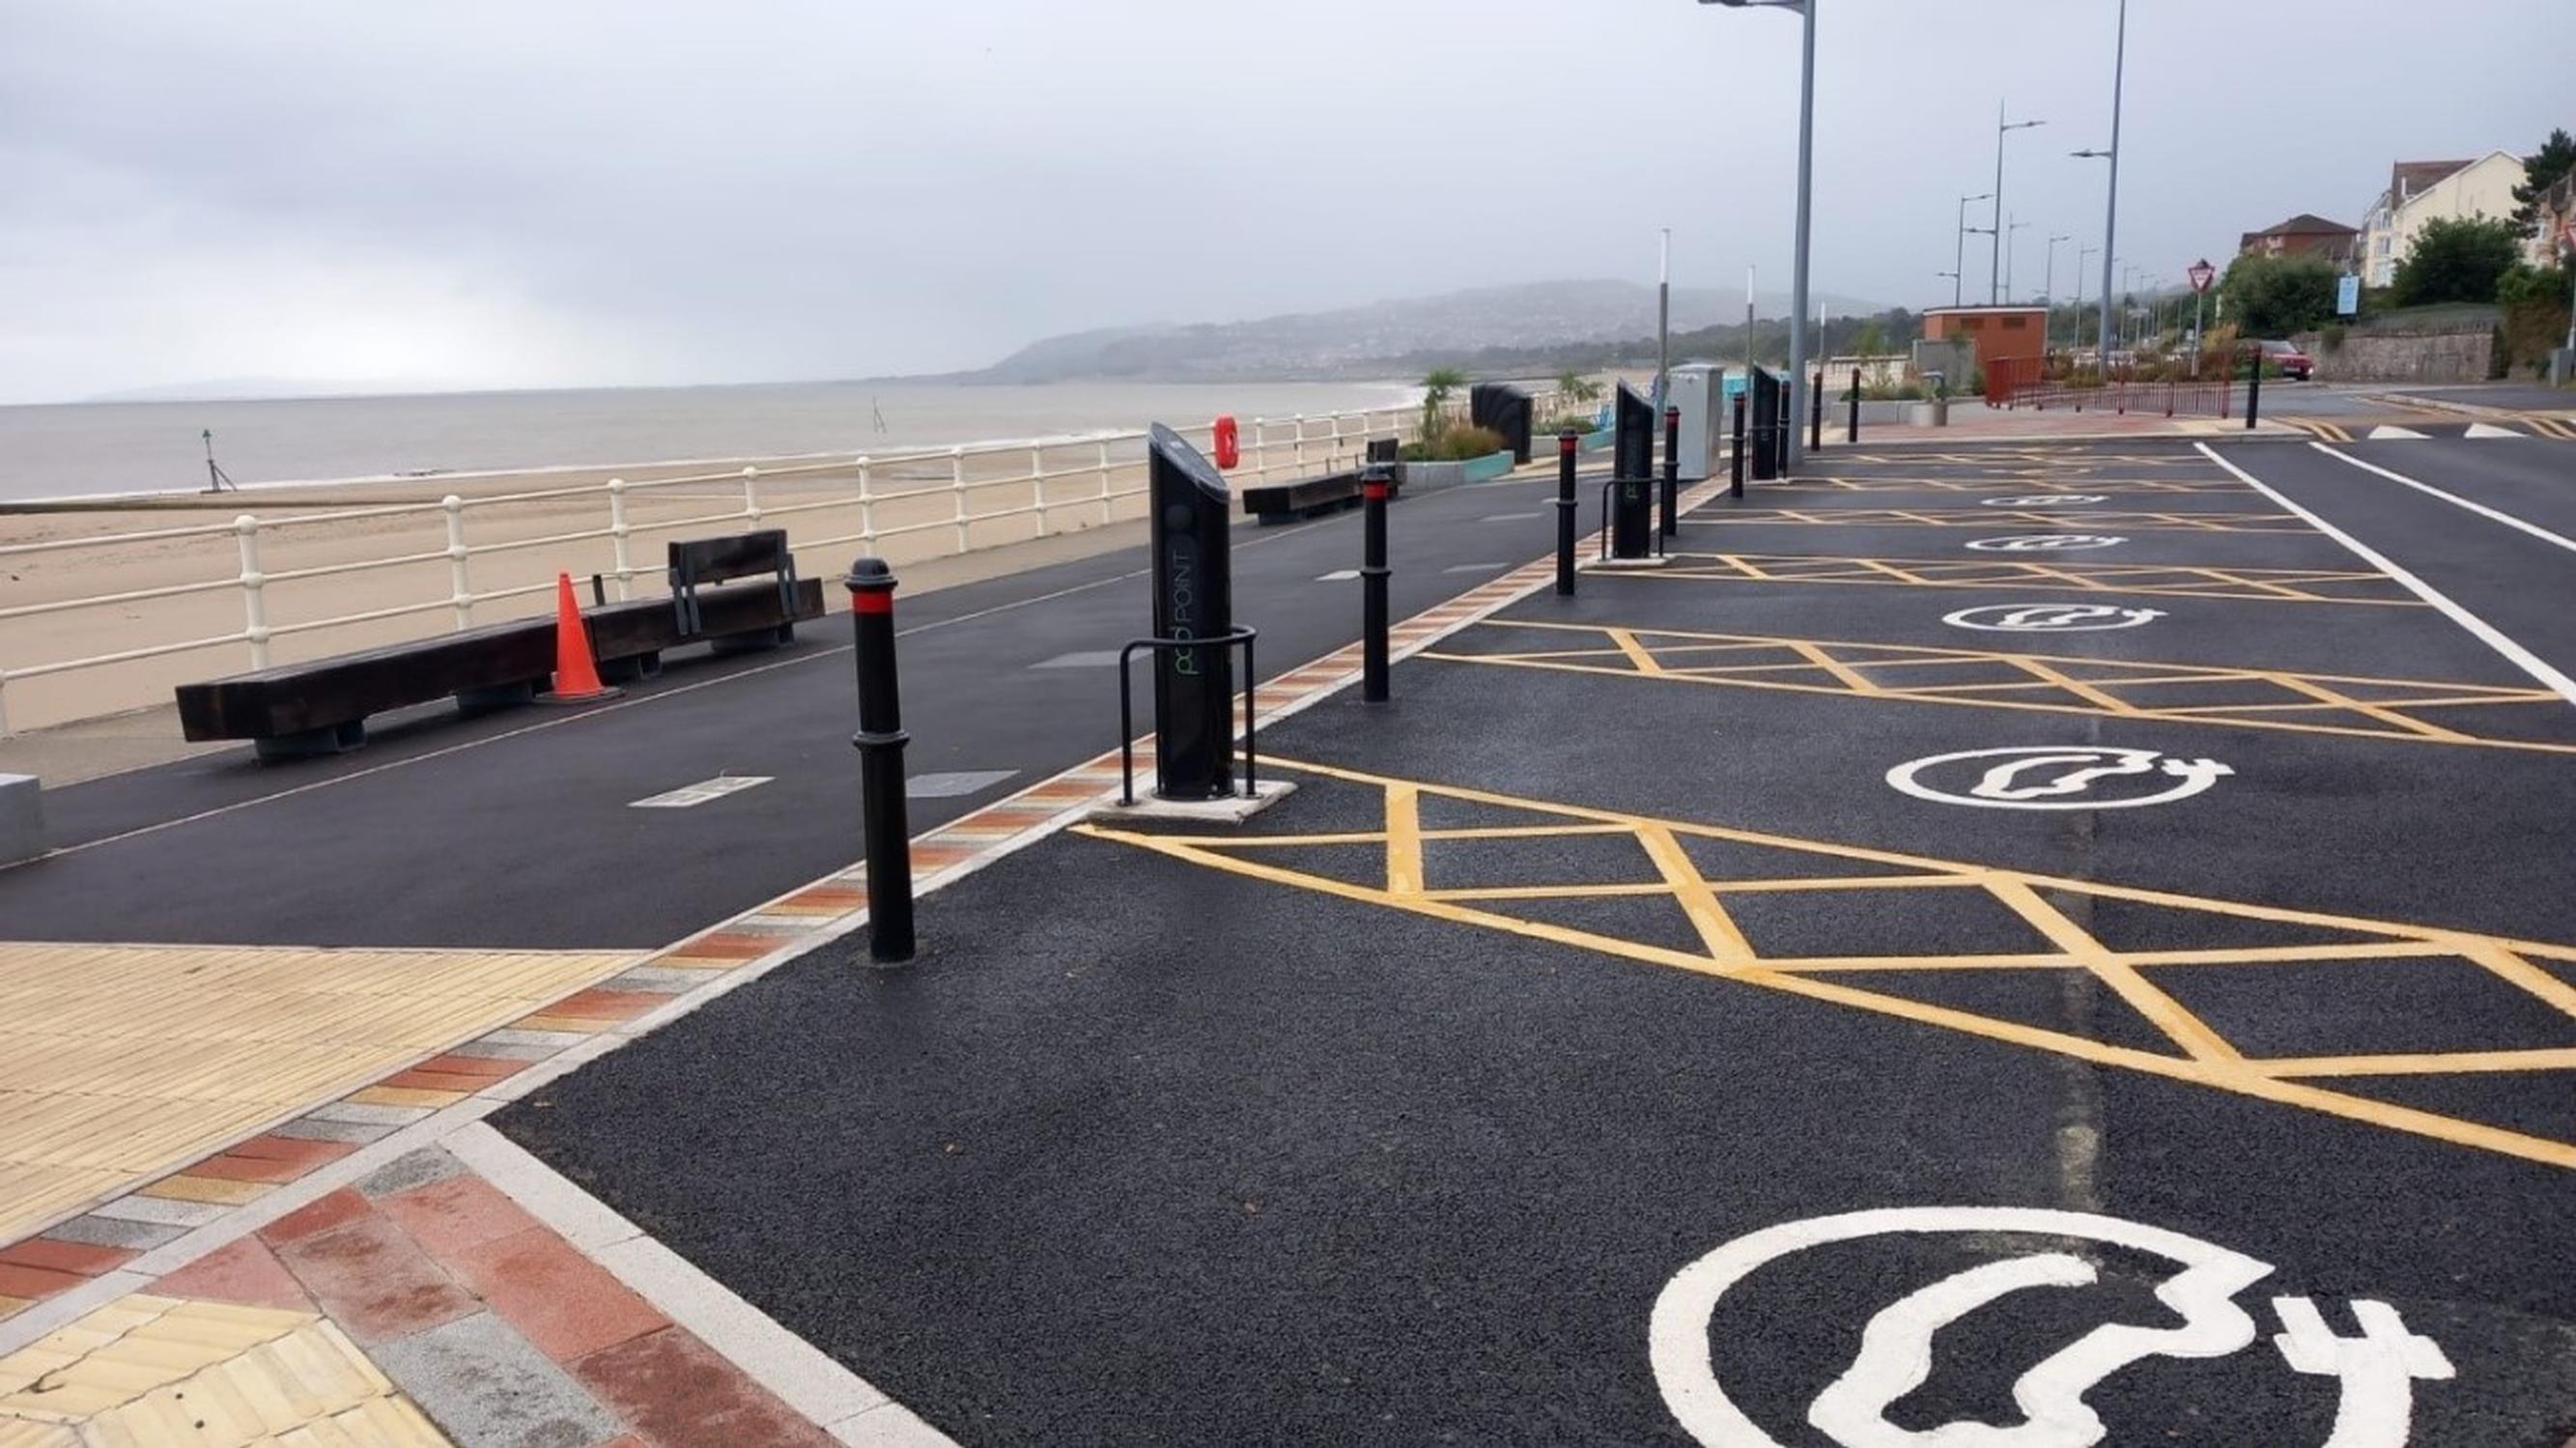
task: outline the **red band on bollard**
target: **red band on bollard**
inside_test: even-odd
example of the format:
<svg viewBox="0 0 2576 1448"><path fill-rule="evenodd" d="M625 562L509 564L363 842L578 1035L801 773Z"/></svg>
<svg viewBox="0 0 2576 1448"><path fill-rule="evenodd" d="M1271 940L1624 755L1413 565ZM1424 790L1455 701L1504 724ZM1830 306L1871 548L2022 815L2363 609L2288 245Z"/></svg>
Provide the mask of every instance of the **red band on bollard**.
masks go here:
<svg viewBox="0 0 2576 1448"><path fill-rule="evenodd" d="M1386 501L1390 495L1389 485L1383 482L1370 481L1363 484L1364 498L1369 501Z"/></svg>
<svg viewBox="0 0 2576 1448"><path fill-rule="evenodd" d="M890 615L893 611L891 589L867 589L852 592L852 609L854 613L866 615Z"/></svg>
<svg viewBox="0 0 2576 1448"><path fill-rule="evenodd" d="M1571 455L1577 450L1578 438L1573 435L1560 435L1559 442L1561 455Z"/></svg>

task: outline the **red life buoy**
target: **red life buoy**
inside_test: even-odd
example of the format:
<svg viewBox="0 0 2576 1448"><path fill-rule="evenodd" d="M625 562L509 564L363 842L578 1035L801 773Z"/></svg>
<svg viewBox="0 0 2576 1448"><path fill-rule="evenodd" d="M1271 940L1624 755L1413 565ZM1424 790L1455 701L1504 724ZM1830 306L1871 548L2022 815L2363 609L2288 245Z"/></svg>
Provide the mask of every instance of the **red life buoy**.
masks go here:
<svg viewBox="0 0 2576 1448"><path fill-rule="evenodd" d="M1230 415L1221 415L1214 420L1213 439L1217 464L1220 469L1232 469L1240 463L1239 434L1236 419Z"/></svg>

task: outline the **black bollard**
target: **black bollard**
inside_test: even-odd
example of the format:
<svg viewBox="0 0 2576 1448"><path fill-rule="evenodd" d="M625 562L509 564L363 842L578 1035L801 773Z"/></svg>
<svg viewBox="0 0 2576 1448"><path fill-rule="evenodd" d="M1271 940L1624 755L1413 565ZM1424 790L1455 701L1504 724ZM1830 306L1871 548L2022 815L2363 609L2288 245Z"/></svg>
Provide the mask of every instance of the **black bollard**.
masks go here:
<svg viewBox="0 0 2576 1448"><path fill-rule="evenodd" d="M1820 368L1814 375L1810 398L1810 410L1809 427L1810 431L1809 452L1821 451L1824 409L1822 394L1824 383L1824 373Z"/></svg>
<svg viewBox="0 0 2576 1448"><path fill-rule="evenodd" d="M1847 428L1847 443L1856 444L1859 438L1862 390L1862 370L1856 367L1852 375Z"/></svg>
<svg viewBox="0 0 2576 1448"><path fill-rule="evenodd" d="M2246 409L2246 426L2249 431L2255 429L2258 422L2262 359L2262 353L2259 347L2249 352L2249 388Z"/></svg>
<svg viewBox="0 0 2576 1448"><path fill-rule="evenodd" d="M1790 465L1792 450L1799 424L1793 412L1793 399L1788 377L1784 373L1778 391L1778 416L1775 429L1774 478L1787 478L1792 476Z"/></svg>
<svg viewBox="0 0 2576 1448"><path fill-rule="evenodd" d="M1384 702L1390 698L1388 577L1386 512L1390 488L1387 468L1374 464L1362 473L1363 505L1363 701Z"/></svg>
<svg viewBox="0 0 2576 1448"><path fill-rule="evenodd" d="M1737 499L1744 498L1747 430L1746 419L1746 398L1744 393L1738 393L1733 401L1730 496Z"/></svg>
<svg viewBox="0 0 2576 1448"><path fill-rule="evenodd" d="M909 961L915 953L914 915L903 756L908 737L901 725L893 609L894 577L884 560L864 556L855 561L845 582L851 591L860 725L852 740L860 755L864 844L871 958L882 964Z"/></svg>
<svg viewBox="0 0 2576 1448"><path fill-rule="evenodd" d="M1661 482L1660 511L1660 531L1665 538L1677 537L1678 525L1677 501L1681 413L1678 406L1667 406L1664 417L1664 438L1665 454Z"/></svg>
<svg viewBox="0 0 2576 1448"><path fill-rule="evenodd" d="M1559 596L1573 596L1576 591L1576 569L1575 546L1577 523L1576 474L1580 434L1569 430L1558 434L1559 464L1557 510L1557 559L1556 592Z"/></svg>

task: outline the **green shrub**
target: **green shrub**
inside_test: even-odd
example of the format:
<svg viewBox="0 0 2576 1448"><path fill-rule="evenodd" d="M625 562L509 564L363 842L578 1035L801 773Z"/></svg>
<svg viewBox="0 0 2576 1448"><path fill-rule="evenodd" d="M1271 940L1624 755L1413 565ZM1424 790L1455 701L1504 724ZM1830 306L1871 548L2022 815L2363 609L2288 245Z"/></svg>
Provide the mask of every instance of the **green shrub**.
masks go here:
<svg viewBox="0 0 2576 1448"><path fill-rule="evenodd" d="M1440 430L1426 441L1406 445L1399 456L1408 461L1461 461L1487 456L1507 449L1509 445L1501 434L1491 429L1471 424L1454 424Z"/></svg>

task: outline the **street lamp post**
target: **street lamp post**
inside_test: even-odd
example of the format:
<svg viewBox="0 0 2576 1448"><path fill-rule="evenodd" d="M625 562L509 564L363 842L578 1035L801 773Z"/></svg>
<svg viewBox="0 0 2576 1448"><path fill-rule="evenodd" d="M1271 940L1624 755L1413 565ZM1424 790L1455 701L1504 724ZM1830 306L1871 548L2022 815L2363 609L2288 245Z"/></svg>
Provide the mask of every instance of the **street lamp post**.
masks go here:
<svg viewBox="0 0 2576 1448"><path fill-rule="evenodd" d="M1966 205L1976 201L1993 199L1994 192L1960 197L1953 271L1948 273L1954 280L1954 307L1964 304L1963 291L1959 279L1964 273L1964 237L1975 229L1967 227L1964 219Z"/></svg>
<svg viewBox="0 0 2576 1448"><path fill-rule="evenodd" d="M2043 341L2043 352L2047 349L2053 329L2054 281L2054 254L2056 246L2063 241L2074 239L2069 235L2053 235L2047 237L2047 260L2042 303L2049 311L2044 312Z"/></svg>
<svg viewBox="0 0 2576 1448"><path fill-rule="evenodd" d="M1995 244L1990 277L1990 304L2000 304L2003 299L2002 256L2005 240L2003 201L2004 179L2004 139L2009 132L2044 125L2045 121L2035 120L2008 123L2005 119L2005 103L1999 100L1998 106L1996 175L1993 195Z"/></svg>
<svg viewBox="0 0 2576 1448"><path fill-rule="evenodd" d="M2105 240L2103 246L2105 261L2102 277L2103 308L2098 341L2106 364L2111 333L2109 308L2111 295L2113 249L2116 245L2116 226L2122 97L2125 66L2125 32L2126 0L2118 0L2111 135L2109 148L2099 151L2086 150L2073 153L2078 156L2106 159L2109 164L2106 201Z"/></svg>
<svg viewBox="0 0 2576 1448"><path fill-rule="evenodd" d="M2097 248L2079 248L2078 259L2073 270L2073 282L2071 289L2074 299L2074 313L2071 319L2070 332L2070 347L2081 344L2081 309L2083 293L2084 262ZM2097 354L2097 366L2101 364L2101 359Z"/></svg>
<svg viewBox="0 0 2576 1448"><path fill-rule="evenodd" d="M1807 410L1807 366L1812 186L1815 52L1815 0L1700 0L1701 4L1718 3L1733 8L1787 8L1801 15L1801 92L1790 343L1790 401L1792 418L1804 418ZM1805 435L1793 430L1787 438L1786 461L1793 467L1803 461Z"/></svg>
<svg viewBox="0 0 2576 1448"><path fill-rule="evenodd" d="M2005 228L2005 250L2003 272L2002 295L2005 303L2010 304L2016 295L2013 280L2016 244L2011 234L2030 227L2032 223L2023 223L2008 218Z"/></svg>

